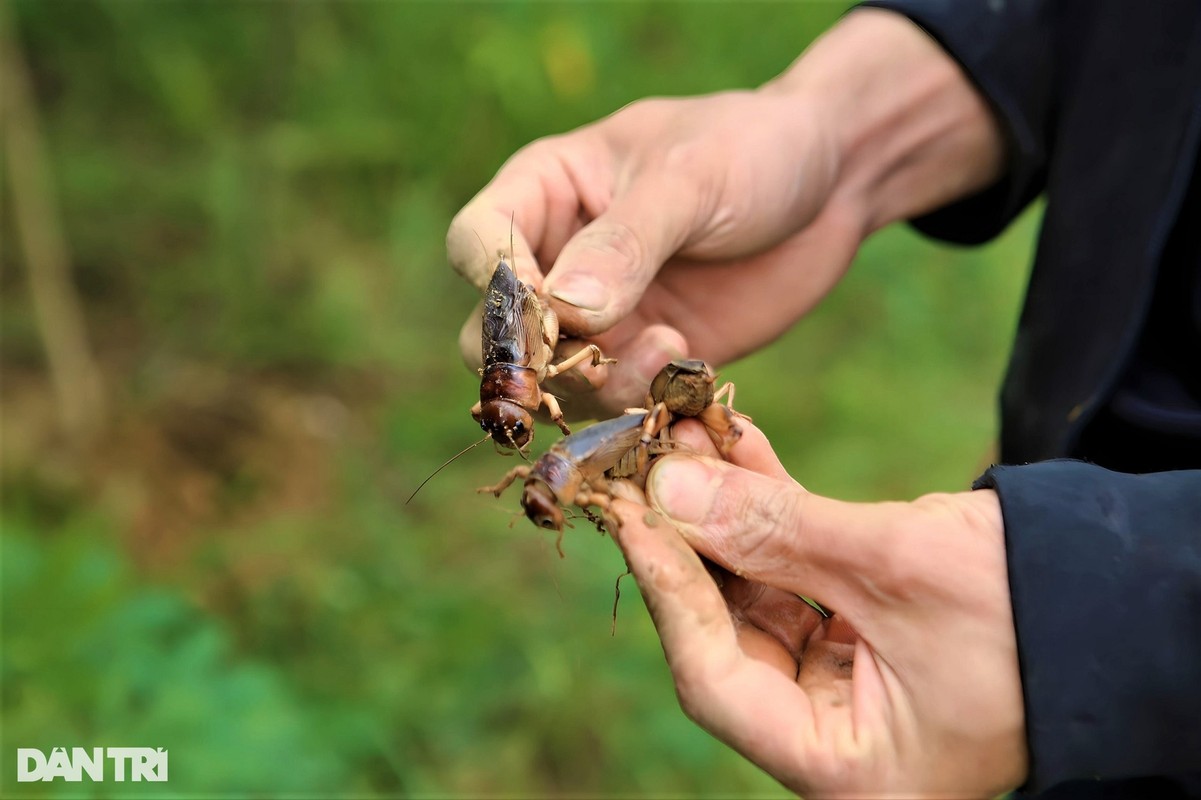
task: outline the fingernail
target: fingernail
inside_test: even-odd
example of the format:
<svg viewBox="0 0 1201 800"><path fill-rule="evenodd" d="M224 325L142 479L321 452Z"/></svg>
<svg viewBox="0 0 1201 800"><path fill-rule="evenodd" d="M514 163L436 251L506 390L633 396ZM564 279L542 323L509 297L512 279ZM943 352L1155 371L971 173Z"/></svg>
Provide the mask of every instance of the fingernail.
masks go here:
<svg viewBox="0 0 1201 800"><path fill-rule="evenodd" d="M589 311L602 311L609 303L609 290L603 283L592 276L584 274L570 274L553 282L547 289L548 293L562 301L581 309Z"/></svg>
<svg viewBox="0 0 1201 800"><path fill-rule="evenodd" d="M648 492L652 507L662 515L677 523L692 525L704 522L708 518L721 478L716 471L702 462L688 456L670 456L662 459L651 472Z"/></svg>

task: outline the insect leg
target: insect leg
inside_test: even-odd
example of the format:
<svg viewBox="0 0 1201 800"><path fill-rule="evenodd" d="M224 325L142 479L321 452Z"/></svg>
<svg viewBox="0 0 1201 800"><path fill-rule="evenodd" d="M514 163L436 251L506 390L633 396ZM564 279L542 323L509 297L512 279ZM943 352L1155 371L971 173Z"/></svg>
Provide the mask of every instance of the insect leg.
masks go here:
<svg viewBox="0 0 1201 800"><path fill-rule="evenodd" d="M496 485L477 488L477 493L491 493L498 498L517 478L527 478L530 472L530 467L525 465L520 465L510 470Z"/></svg>
<svg viewBox="0 0 1201 800"><path fill-rule="evenodd" d="M656 404L647 415L643 428L643 432L640 441L642 445L649 445L653 438L659 434L671 421L671 415L665 403L661 402Z"/></svg>
<svg viewBox="0 0 1201 800"><path fill-rule="evenodd" d="M588 508L583 509L583 514L592 524L596 526L598 532L605 533L605 522L602 516L594 513Z"/></svg>
<svg viewBox="0 0 1201 800"><path fill-rule="evenodd" d="M726 403L732 410L734 401L735 387L732 382L728 382L723 386L714 394L713 403L719 403L725 397L727 397Z"/></svg>
<svg viewBox="0 0 1201 800"><path fill-rule="evenodd" d="M751 422L751 417L734 409L734 404L735 388L733 383L728 383L723 386L715 393L713 403L716 404L725 397L725 405L738 416Z"/></svg>
<svg viewBox="0 0 1201 800"><path fill-rule="evenodd" d="M601 510L600 516L603 527L612 537L617 523L610 515L611 503L611 496L607 490L607 485L601 484L605 487L605 491L594 491L586 489L577 494L574 500L574 505L586 510L588 506L598 506Z"/></svg>
<svg viewBox="0 0 1201 800"><path fill-rule="evenodd" d="M571 431L563 419L563 414L556 398L547 392L543 392L541 396L541 401L546 407L553 421L565 435L571 435Z"/></svg>
<svg viewBox="0 0 1201 800"><path fill-rule="evenodd" d="M592 366L598 366L604 364L616 363L616 359L604 358L600 348L594 344L589 344L574 355L555 365L548 365L546 372L546 377L551 378L582 363L590 357Z"/></svg>
<svg viewBox="0 0 1201 800"><path fill-rule="evenodd" d="M611 503L611 497L608 491L607 483L602 479L593 479L594 485L585 484L573 499L573 504L583 509L593 505L597 506L604 510L608 510Z"/></svg>
<svg viewBox="0 0 1201 800"><path fill-rule="evenodd" d="M713 403L701 412L698 418L703 424L709 437L724 458L742 436L742 431L735 421L738 414L729 406L717 403Z"/></svg>

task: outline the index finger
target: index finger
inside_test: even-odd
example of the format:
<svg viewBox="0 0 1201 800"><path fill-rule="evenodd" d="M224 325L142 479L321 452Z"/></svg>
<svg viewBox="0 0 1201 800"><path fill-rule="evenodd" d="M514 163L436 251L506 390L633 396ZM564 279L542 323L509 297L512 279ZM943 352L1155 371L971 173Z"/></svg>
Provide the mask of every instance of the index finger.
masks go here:
<svg viewBox="0 0 1201 800"><path fill-rule="evenodd" d="M622 522L616 538L638 583L657 630L682 708L697 723L782 780L805 764L808 734L814 730L812 704L791 678L770 663L747 656L742 650L724 598L697 555L669 524L646 516L646 508L618 498L613 504ZM771 732L784 735L763 736L765 731Z"/></svg>

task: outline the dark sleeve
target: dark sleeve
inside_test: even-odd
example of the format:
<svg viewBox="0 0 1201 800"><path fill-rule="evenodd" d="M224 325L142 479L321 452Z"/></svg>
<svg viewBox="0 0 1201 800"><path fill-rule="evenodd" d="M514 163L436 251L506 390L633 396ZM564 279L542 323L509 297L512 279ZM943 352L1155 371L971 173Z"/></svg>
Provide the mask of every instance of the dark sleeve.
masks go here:
<svg viewBox="0 0 1201 800"><path fill-rule="evenodd" d="M967 244L985 241L999 234L1043 189L1052 109L1053 80L1052 11L1055 0L868 0L859 6L889 9L903 14L933 37L958 63L993 108L1008 143L1008 167L1001 180L984 191L912 221L921 232L948 241Z"/></svg>
<svg viewBox="0 0 1201 800"><path fill-rule="evenodd" d="M1076 461L1050 461L1020 466L991 468L974 486L998 491L1004 519L1010 585L1017 636L1031 764L1026 791L1039 791L1069 779L1102 779L1152 775L1180 776L1182 786L1192 786L1201 775L1201 470L1128 475Z"/></svg>

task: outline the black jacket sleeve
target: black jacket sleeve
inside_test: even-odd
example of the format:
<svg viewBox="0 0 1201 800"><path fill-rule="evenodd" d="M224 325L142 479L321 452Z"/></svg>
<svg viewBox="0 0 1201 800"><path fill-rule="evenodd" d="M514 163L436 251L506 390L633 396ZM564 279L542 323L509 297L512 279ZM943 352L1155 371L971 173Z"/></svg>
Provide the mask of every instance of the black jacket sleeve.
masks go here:
<svg viewBox="0 0 1201 800"><path fill-rule="evenodd" d="M1004 518L1009 575L1017 636L1031 761L1026 791L1039 791L1068 780L1177 775L1176 789L1188 794L1201 790L1201 469L1129 476L1077 461L1048 461L1023 466L991 468L975 485L998 491Z"/></svg>
<svg viewBox="0 0 1201 800"><path fill-rule="evenodd" d="M957 62L993 108L1008 143L1008 169L999 182L978 194L912 221L916 228L929 235L952 242L969 244L985 241L999 234L1044 188L1053 109L1053 30L1051 9L1055 0L868 0L859 6L889 9L905 15L932 36Z"/></svg>

